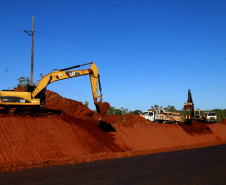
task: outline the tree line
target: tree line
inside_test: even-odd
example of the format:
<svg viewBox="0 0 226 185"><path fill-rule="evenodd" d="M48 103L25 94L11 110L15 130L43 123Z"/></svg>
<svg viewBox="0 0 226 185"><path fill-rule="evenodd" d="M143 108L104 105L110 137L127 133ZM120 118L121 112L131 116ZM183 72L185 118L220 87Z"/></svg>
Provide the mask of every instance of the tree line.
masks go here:
<svg viewBox="0 0 226 185"><path fill-rule="evenodd" d="M122 116L126 114L134 114L139 115L143 112L142 111L137 109L133 111L129 110L126 108L122 107L119 109L118 109L114 107L110 107L107 113L105 114L110 115L120 115ZM152 106L151 106L149 110L162 109L166 111L164 112L177 112L181 114L184 119L186 114L185 112L182 108L182 110L175 110L177 109L173 106L169 105L168 106L164 108L162 106L158 106L157 104ZM206 112L215 112L217 115L217 122L219 123L224 119L226 119L226 109L215 109L211 110L208 110L200 111L202 115L203 114Z"/></svg>
<svg viewBox="0 0 226 185"><path fill-rule="evenodd" d="M107 112L106 115L118 115L122 116L126 114L134 114L139 115L143 112L140 110L135 110L133 111L129 110L126 108L120 107L122 108L118 109L114 107L110 107Z"/></svg>

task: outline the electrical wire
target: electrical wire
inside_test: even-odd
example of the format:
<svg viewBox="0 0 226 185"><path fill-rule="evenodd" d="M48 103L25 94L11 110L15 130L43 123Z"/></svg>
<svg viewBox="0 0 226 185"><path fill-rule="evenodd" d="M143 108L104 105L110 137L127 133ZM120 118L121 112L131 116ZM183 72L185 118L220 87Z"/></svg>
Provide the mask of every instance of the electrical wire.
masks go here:
<svg viewBox="0 0 226 185"><path fill-rule="evenodd" d="M59 36L49 34L41 32L35 31L34 32L36 33L50 37L51 37L68 41L83 45L84 45L101 49L109 51L126 55L135 57L140 58L147 60L152 61L159 63L161 63L175 66L192 70L200 71L202 72L209 73L217 75L226 76L226 74L219 73L206 70L196 68L182 65L169 62L148 57L138 55L129 53L128 52L124 52L119 50L112 49L100 46L87 43L71 39L66 38ZM26 30L14 29L0 28L0 29L5 30L23 31L24 32Z"/></svg>
<svg viewBox="0 0 226 185"><path fill-rule="evenodd" d="M25 30L17 29L12 29L4 28L0 28L2 30L8 30L19 31L23 31Z"/></svg>

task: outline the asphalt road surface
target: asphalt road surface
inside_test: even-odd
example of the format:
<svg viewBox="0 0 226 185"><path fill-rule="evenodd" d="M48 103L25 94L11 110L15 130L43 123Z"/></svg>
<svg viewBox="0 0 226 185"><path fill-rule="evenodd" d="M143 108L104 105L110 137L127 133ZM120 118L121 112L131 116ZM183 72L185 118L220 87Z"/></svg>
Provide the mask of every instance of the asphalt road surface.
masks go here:
<svg viewBox="0 0 226 185"><path fill-rule="evenodd" d="M182 184L188 185L192 184L208 184L212 185L219 184L226 185L226 145L219 145L217 146L172 152L132 157L107 160L78 164L52 167L5 173L0 173L0 184L8 185L17 184L60 184L73 184L96 185L94 184L103 185L123 185L136 184L140 185L145 184L151 185L158 184L164 185L165 184L169 185Z"/></svg>

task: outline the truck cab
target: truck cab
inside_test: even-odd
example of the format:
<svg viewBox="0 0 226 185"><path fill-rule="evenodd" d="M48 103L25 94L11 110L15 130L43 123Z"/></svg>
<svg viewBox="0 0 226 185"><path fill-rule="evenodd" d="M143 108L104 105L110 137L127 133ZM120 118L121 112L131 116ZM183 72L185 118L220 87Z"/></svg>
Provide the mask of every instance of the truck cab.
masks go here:
<svg viewBox="0 0 226 185"><path fill-rule="evenodd" d="M216 123L217 121L217 114L214 112L211 112L203 114L205 115L205 122L208 123Z"/></svg>
<svg viewBox="0 0 226 185"><path fill-rule="evenodd" d="M154 123L155 117L155 112L153 111L145 111L142 113L142 117L143 117L148 120L151 121L153 121Z"/></svg>

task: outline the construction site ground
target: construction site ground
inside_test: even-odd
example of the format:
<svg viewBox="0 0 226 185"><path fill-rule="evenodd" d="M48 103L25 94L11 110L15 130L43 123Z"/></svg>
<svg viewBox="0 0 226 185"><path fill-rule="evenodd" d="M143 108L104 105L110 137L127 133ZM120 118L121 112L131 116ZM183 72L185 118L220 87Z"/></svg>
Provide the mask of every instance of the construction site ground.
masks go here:
<svg viewBox="0 0 226 185"><path fill-rule="evenodd" d="M158 124L148 121L137 115L127 114L123 116L111 115L105 115L100 122L95 113L80 102L62 97L58 94L51 91L46 91L46 106L44 108L63 111L60 116L52 114L41 116L27 116L14 115L12 111L8 114L0 114L0 172L4 172L57 165L69 164L87 162L98 160L108 159L155 153L194 148L223 144L226 144L226 118L220 123L215 123L209 124L194 122L190 125L182 124Z"/></svg>

